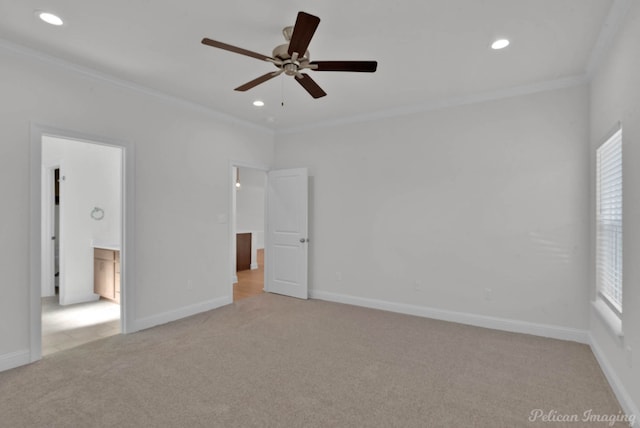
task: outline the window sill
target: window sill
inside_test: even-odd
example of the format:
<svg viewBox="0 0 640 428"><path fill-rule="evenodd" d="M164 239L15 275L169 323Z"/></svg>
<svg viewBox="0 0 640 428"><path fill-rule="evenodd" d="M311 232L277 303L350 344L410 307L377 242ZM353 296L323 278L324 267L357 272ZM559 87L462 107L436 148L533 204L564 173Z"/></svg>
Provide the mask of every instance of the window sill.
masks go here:
<svg viewBox="0 0 640 428"><path fill-rule="evenodd" d="M598 298L594 301L592 301L592 306L595 312L599 317L608 329L613 336L621 343L624 336L622 328L622 321L614 311L604 302Z"/></svg>

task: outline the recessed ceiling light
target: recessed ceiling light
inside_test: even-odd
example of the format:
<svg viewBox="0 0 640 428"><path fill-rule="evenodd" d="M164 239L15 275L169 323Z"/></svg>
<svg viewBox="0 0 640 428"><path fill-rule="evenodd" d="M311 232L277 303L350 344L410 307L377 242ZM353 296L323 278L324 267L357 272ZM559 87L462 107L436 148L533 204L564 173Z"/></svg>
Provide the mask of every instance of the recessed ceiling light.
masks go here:
<svg viewBox="0 0 640 428"><path fill-rule="evenodd" d="M260 100L255 100L253 103L254 106L258 107L262 107L264 106L264 102Z"/></svg>
<svg viewBox="0 0 640 428"><path fill-rule="evenodd" d="M64 23L62 19L58 16L50 12L36 11L36 15L43 21L49 24L56 26L60 26Z"/></svg>
<svg viewBox="0 0 640 428"><path fill-rule="evenodd" d="M497 50L505 48L510 44L509 40L505 39L499 39L495 41L494 41L491 46L492 49Z"/></svg>

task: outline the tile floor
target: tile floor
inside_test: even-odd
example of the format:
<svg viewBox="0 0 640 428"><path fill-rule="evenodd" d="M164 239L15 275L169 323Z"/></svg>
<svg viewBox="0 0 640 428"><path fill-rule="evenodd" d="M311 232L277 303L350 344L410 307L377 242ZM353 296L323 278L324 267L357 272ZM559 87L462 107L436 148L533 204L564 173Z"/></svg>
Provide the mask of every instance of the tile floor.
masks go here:
<svg viewBox="0 0 640 428"><path fill-rule="evenodd" d="M62 306L58 304L58 296L42 298L42 354L45 356L62 350L71 348L102 338L115 335L120 333L120 305L104 299L93 302Z"/></svg>

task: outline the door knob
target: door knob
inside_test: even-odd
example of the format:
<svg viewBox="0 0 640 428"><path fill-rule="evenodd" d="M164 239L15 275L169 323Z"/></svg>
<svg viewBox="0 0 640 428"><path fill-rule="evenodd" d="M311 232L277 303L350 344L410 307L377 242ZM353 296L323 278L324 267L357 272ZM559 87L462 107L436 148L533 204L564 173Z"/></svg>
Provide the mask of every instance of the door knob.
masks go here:
<svg viewBox="0 0 640 428"><path fill-rule="evenodd" d="M303 243L308 242L308 239L302 238L300 238L300 242Z"/></svg>

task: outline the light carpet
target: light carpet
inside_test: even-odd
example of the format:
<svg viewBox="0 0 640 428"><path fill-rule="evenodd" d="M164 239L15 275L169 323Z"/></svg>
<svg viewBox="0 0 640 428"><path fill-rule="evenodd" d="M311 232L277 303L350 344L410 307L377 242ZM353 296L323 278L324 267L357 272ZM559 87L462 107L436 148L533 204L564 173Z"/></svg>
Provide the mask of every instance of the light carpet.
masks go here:
<svg viewBox="0 0 640 428"><path fill-rule="evenodd" d="M48 356L35 364L0 373L0 427L446 427L611 426L607 421L589 423L582 419L585 412L604 417L621 414L620 408L588 345L492 330L315 300L304 301L265 293L219 309L134 334L114 336ZM556 422L530 421L531 412L537 409L556 417ZM557 418L578 415L580 422L558 422Z"/></svg>

